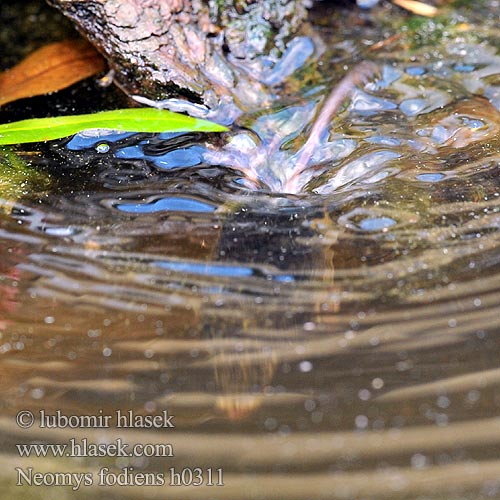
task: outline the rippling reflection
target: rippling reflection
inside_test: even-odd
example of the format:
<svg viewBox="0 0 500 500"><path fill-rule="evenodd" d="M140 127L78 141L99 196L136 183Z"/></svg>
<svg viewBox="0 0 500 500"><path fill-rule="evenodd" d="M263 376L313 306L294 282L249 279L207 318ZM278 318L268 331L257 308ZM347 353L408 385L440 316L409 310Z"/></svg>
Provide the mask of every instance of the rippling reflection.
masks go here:
<svg viewBox="0 0 500 500"><path fill-rule="evenodd" d="M244 168L229 168L266 158L265 169L285 168L302 141L303 130L325 89L316 88L283 107L244 116L240 130L222 138L189 134L84 134L42 146L29 156L31 166L50 173L50 188L18 201L1 201L0 228L0 369L3 394L0 417L2 488L10 498L96 498L255 499L479 499L500 497L500 370L498 366L500 323L500 146L499 55L488 43L469 45L449 45L447 60L439 56L403 61L379 56L380 76L356 92L314 154L315 167L303 175L304 194L295 196L270 192L264 181L261 191L247 189ZM103 467L165 473L172 467L224 467L224 488L90 487L74 492L61 489L14 487L13 468L31 466L40 471L97 471ZM82 415L133 409L137 414L155 414L164 409L175 416L175 430L119 429L19 429L13 418L20 409ZM74 437L95 442L172 443L175 458L19 458L14 442L65 442Z"/></svg>

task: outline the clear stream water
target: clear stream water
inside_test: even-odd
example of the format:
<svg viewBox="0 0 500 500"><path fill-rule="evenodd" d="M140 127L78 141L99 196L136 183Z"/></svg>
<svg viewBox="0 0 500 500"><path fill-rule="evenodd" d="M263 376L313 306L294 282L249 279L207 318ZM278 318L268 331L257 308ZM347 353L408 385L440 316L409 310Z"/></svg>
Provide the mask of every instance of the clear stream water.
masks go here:
<svg viewBox="0 0 500 500"><path fill-rule="evenodd" d="M327 499L500 499L500 102L499 3L482 2L480 10L455 14L450 28L435 21L421 22L412 48L400 41L372 53L380 74L356 89L314 154L315 173L297 196L247 188L243 174L226 166L232 153L236 163L260 161L265 169L287 168L287 160L302 142L316 104L343 75L351 53L365 53L371 30L360 36L359 16L352 16L353 27L318 28L328 49L294 76L282 99L272 108L246 114L227 136L83 133L65 140L13 148L18 160L3 152L3 163L24 161L31 173L4 195L0 220L0 366L2 393L0 403L1 499L133 498L306 500ZM171 444L174 457L115 457L59 458L50 450L45 458L21 458L16 443L115 443L119 437L126 444ZM3 111L3 120L100 106L123 98L88 82L64 93L8 106ZM41 410L52 415L109 415L113 425L118 410L136 415L174 415L175 428L70 428L39 428ZM88 473L93 482L80 487L16 486L20 471L32 467L48 485L53 473ZM110 479L132 466L129 476L146 472L164 476L166 485L122 486L99 484L99 472L107 467ZM169 486L171 470L203 468L204 486ZM24 430L14 420L21 410L31 411L38 420ZM206 486L208 470L223 469L223 486ZM364 21L386 17L387 4L361 16ZM382 24L374 34L383 38L392 33Z"/></svg>

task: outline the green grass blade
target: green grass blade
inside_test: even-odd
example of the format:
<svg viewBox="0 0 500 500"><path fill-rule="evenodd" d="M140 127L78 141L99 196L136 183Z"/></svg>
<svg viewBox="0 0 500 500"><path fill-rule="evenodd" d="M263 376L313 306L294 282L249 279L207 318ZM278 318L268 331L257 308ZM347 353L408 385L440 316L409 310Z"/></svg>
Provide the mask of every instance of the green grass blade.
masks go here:
<svg viewBox="0 0 500 500"><path fill-rule="evenodd" d="M129 132L159 133L164 132L217 132L228 131L226 127L206 120L196 119L185 115L152 108L133 108L101 112L90 114L24 120L0 125L0 145L18 144L32 142L41 142L69 136L87 129L108 129Z"/></svg>

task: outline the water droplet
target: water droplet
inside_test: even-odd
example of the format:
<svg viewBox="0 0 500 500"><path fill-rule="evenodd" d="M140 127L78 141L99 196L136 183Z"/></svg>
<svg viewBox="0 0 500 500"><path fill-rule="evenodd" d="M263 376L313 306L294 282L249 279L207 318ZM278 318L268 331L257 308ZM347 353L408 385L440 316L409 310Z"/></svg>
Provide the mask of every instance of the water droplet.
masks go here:
<svg viewBox="0 0 500 500"><path fill-rule="evenodd" d="M420 469L424 468L427 464L427 459L424 454L416 453L411 458L411 465L413 468Z"/></svg>
<svg viewBox="0 0 500 500"><path fill-rule="evenodd" d="M309 361L302 361L299 365L299 370L304 373L310 372L313 368L313 364Z"/></svg>
<svg viewBox="0 0 500 500"><path fill-rule="evenodd" d="M277 420L275 418L269 417L264 421L264 426L267 430L271 431L276 429L278 424Z"/></svg>
<svg viewBox="0 0 500 500"><path fill-rule="evenodd" d="M437 402L437 406L440 408L444 409L449 407L450 403L450 402L449 398L443 395L442 395L438 397Z"/></svg>
<svg viewBox="0 0 500 500"><path fill-rule="evenodd" d="M316 403L314 400L308 399L304 402L304 406L306 410L306 411L311 412L315 410L316 408Z"/></svg>
<svg viewBox="0 0 500 500"><path fill-rule="evenodd" d="M105 143L99 143L95 148L97 153L101 153L101 154L109 152L110 148L109 144Z"/></svg>
<svg viewBox="0 0 500 500"><path fill-rule="evenodd" d="M40 399L44 397L45 393L44 389L42 388L35 388L31 390L31 397L34 399Z"/></svg>
<svg viewBox="0 0 500 500"><path fill-rule="evenodd" d="M368 420L367 416L363 415L359 415L355 417L355 422L356 428L361 429L366 429L368 425Z"/></svg>
<svg viewBox="0 0 500 500"><path fill-rule="evenodd" d="M144 408L147 412L151 413L153 412L157 409L157 405L156 402L152 401L148 401L144 404Z"/></svg>
<svg viewBox="0 0 500 500"><path fill-rule="evenodd" d="M365 401L369 400L371 396L371 394L369 390L367 389L362 389L358 391L358 396L360 400Z"/></svg>
<svg viewBox="0 0 500 500"><path fill-rule="evenodd" d="M480 398L480 392L477 390L472 390L468 392L467 396L467 400L472 403L473 403L477 402Z"/></svg>

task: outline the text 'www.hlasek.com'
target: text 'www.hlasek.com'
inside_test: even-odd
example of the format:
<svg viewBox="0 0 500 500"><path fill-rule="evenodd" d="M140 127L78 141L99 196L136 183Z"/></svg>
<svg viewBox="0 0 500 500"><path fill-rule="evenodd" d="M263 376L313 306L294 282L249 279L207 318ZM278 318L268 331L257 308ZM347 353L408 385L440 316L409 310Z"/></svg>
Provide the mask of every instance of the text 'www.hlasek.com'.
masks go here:
<svg viewBox="0 0 500 500"><path fill-rule="evenodd" d="M148 430L156 432L155 436L161 432L175 429L175 417L165 410L155 414L140 414L130 410L118 410L106 415L101 409L96 415L68 415L59 410L51 412L23 410L18 412L15 418L17 427L26 430L38 427L40 431L33 440L33 433L26 437L26 441L15 445L18 456L25 461L37 462L38 466L32 464L15 467L17 486L34 487L70 487L74 492L84 487L98 486L103 488L128 486L219 487L224 486L223 468L214 466L207 467L191 466L174 467L169 465L157 466L158 459L173 460L175 456L173 443L148 442L132 444L122 437L109 437L105 430L121 431ZM69 437L64 441L58 438L58 442L48 443L45 439L44 432L53 436L70 431L81 432L85 429L94 433L92 438L84 437ZM96 459L112 459L106 461L106 466L94 467ZM64 470L52 470L53 464L64 464ZM67 459L75 459L75 466L68 467ZM144 467L150 462L154 462L156 470ZM87 470L81 470L81 464L87 464ZM51 466L48 472L47 463Z"/></svg>

